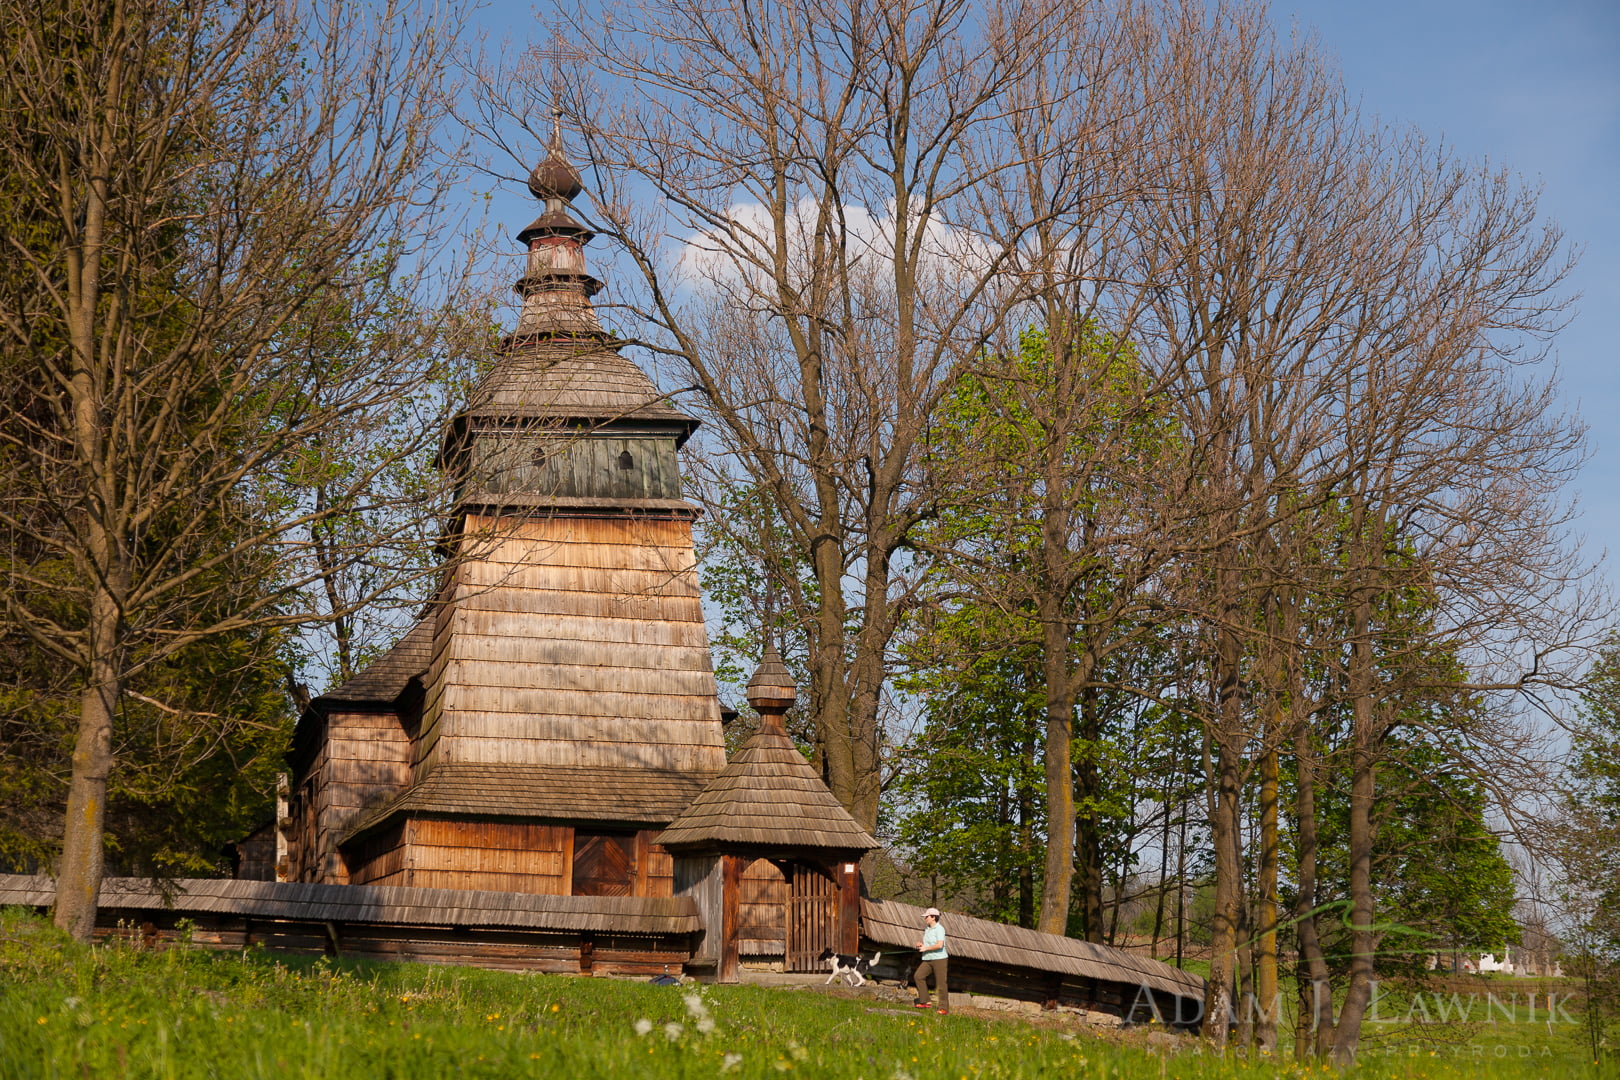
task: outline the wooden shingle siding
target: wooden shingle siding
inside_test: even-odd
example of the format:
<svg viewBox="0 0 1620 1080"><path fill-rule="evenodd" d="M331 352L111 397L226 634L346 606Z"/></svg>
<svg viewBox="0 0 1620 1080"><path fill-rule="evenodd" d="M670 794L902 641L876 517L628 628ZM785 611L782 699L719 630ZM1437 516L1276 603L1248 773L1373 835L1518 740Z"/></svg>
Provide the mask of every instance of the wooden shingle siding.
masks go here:
<svg viewBox="0 0 1620 1080"><path fill-rule="evenodd" d="M643 371L614 348L592 341L563 340L540 341L509 352L480 380L463 415L475 421L486 417L506 424L519 417L546 420L616 422L652 421L687 428L696 427L696 422L668 404Z"/></svg>
<svg viewBox="0 0 1620 1080"><path fill-rule="evenodd" d="M697 584L679 569L657 566L649 568L617 566L602 567L493 562L480 561L463 567L462 581L466 589L467 610L504 610L499 592L508 589L523 589L565 594L580 593L612 597L650 597L700 599Z"/></svg>
<svg viewBox="0 0 1620 1080"><path fill-rule="evenodd" d="M524 589L504 598L501 606L485 613L473 608L460 614L466 621L459 624L476 634L491 634L504 637L511 624L507 616L548 616L547 625L560 627L556 636L563 637L562 626L581 629L594 625L600 628L596 633L568 633L579 640L617 641L622 634L639 633L650 635L639 640L669 640L672 644L700 647L689 638L694 623L701 628L701 604L693 597L642 596L621 594L567 593ZM580 620L569 624L558 623L559 618Z"/></svg>
<svg viewBox="0 0 1620 1080"><path fill-rule="evenodd" d="M645 827L669 821L700 792L708 773L647 768L510 765L451 763L441 766L399 796L359 817L343 843L357 843L365 833L405 816L426 815L587 822L620 822Z"/></svg>
<svg viewBox="0 0 1620 1080"><path fill-rule="evenodd" d="M616 765L716 772L725 763L720 717L693 560L689 523L677 521L607 520L556 517L498 523L503 531L460 568L439 626L415 757L419 779L448 762L610 767Z"/></svg>
<svg viewBox="0 0 1620 1080"><path fill-rule="evenodd" d="M405 789L410 777L410 744L396 714L332 709L323 715L324 735L304 780L295 791L290 809L295 823L291 873L300 880L341 884L349 880L346 866L338 854L338 844L365 807L377 805Z"/></svg>
<svg viewBox="0 0 1620 1080"><path fill-rule="evenodd" d="M525 744L514 743L509 737L441 739L446 753L453 755L457 763L514 764L543 766L626 769L640 766L648 769L686 771L706 776L714 758L713 748L666 743L619 742L602 739L585 742L548 741Z"/></svg>

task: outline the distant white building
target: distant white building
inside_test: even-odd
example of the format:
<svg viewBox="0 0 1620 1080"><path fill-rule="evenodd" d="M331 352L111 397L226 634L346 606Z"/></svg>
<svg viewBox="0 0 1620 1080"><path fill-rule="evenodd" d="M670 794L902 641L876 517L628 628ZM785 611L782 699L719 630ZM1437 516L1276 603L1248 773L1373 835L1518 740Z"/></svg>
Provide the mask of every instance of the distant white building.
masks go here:
<svg viewBox="0 0 1620 1080"><path fill-rule="evenodd" d="M1517 949L1512 946L1505 946L1500 962L1493 953L1486 953L1478 960L1477 969L1481 973L1497 972L1528 977L1562 977L1561 965L1558 960L1535 950Z"/></svg>

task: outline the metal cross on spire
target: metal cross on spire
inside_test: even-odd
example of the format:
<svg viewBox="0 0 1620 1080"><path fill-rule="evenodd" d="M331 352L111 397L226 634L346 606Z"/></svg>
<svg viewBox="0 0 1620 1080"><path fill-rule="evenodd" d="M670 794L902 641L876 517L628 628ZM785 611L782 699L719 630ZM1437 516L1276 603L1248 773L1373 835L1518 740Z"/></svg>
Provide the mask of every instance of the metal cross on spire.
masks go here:
<svg viewBox="0 0 1620 1080"><path fill-rule="evenodd" d="M549 63L551 67L551 114L553 122L552 143L557 146L561 140L561 122L564 115L563 101L565 93L564 65L576 63L584 58L584 52L570 43L559 30L554 28L552 44L535 52L538 58Z"/></svg>

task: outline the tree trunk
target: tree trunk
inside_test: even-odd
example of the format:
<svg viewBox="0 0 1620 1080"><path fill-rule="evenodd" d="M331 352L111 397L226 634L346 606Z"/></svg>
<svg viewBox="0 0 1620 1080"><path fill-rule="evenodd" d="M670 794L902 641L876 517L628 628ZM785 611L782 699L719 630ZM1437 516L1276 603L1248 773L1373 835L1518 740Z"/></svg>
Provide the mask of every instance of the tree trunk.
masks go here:
<svg viewBox="0 0 1620 1080"><path fill-rule="evenodd" d="M1257 939L1254 947L1255 990L1259 1005L1255 1021L1255 1043L1263 1052L1272 1053L1276 1050L1280 1005L1277 948L1278 876L1278 814L1279 756L1276 748L1267 748L1260 762L1259 814L1260 818L1260 849L1257 855L1257 886L1258 900Z"/></svg>
<svg viewBox="0 0 1620 1080"><path fill-rule="evenodd" d="M1205 997L1204 1038L1224 1046L1233 1013L1233 992L1237 954L1237 932L1242 906L1242 879L1240 818L1241 752L1240 646L1232 621L1237 614L1228 583L1216 653L1217 705L1216 731L1213 740L1215 783L1210 810L1211 842L1214 852L1215 888L1210 967Z"/></svg>
<svg viewBox="0 0 1620 1080"><path fill-rule="evenodd" d="M1095 688L1088 685L1079 695L1080 742L1073 770L1076 790L1076 832L1075 839L1076 871L1080 892L1081 935L1087 942L1100 943L1105 941L1103 909L1104 870L1101 837L1102 820L1097 808L1102 795L1102 782L1096 759L1096 749L1101 736L1101 725Z"/></svg>
<svg viewBox="0 0 1620 1080"><path fill-rule="evenodd" d="M1285 699L1290 683L1286 658L1293 642L1291 620L1285 619L1281 610L1284 601L1275 585L1266 596L1266 681L1266 704L1268 714L1262 737L1263 746L1259 769L1258 813L1260 830L1259 850L1256 854L1257 888L1257 933L1254 946L1255 992L1258 1004L1254 1033L1256 1045L1265 1053L1274 1053L1277 1046L1277 1029L1280 1016L1280 1004L1277 944L1279 864L1279 746L1286 724Z"/></svg>
<svg viewBox="0 0 1620 1080"><path fill-rule="evenodd" d="M1351 651L1349 677L1353 709L1352 771L1347 834L1351 923L1351 951L1348 986L1331 1053L1336 1063L1345 1066L1353 1062L1358 1046L1361 1023L1371 999L1376 972L1374 952L1378 940L1373 925L1374 909L1371 874L1374 834L1375 763L1376 751L1373 655L1371 637L1371 602L1363 589L1354 604L1354 638Z"/></svg>
<svg viewBox="0 0 1620 1080"><path fill-rule="evenodd" d="M1074 870L1074 844L1075 820L1072 770L1072 744L1075 697L1071 690L1066 652L1067 636L1059 622L1046 622L1046 646L1044 660L1046 688L1045 765L1048 837L1041 905L1037 927L1041 932L1061 935L1066 934Z"/></svg>
<svg viewBox="0 0 1620 1080"><path fill-rule="evenodd" d="M1298 892L1294 912L1299 950L1299 968L1300 1020L1296 1028L1296 1057L1314 1056L1325 1051L1333 1042L1333 1006L1328 971L1319 936L1316 908L1316 882L1318 839L1315 799L1316 772L1314 748L1308 726L1301 721L1295 729L1295 755L1297 775L1295 810L1296 815Z"/></svg>
<svg viewBox="0 0 1620 1080"><path fill-rule="evenodd" d="M855 817L858 784L851 725L848 671L845 653L846 612L843 602L843 568L840 546L832 535L825 535L812 550L812 564L819 592L809 664L814 695L812 705L823 752L822 768L828 787L839 801Z"/></svg>
<svg viewBox="0 0 1620 1080"><path fill-rule="evenodd" d="M121 688L115 657L119 613L106 591L97 591L90 627L95 650L90 668L90 684L82 692L79 728L75 744L54 912L54 924L79 941L90 942L94 930L104 863L104 828L108 780L113 764L113 720Z"/></svg>
<svg viewBox="0 0 1620 1080"><path fill-rule="evenodd" d="M1036 904L1034 874L1031 858L1035 842L1034 822L1036 817L1032 789L1022 780L1019 785L1018 799L1020 864L1018 876L1018 926L1034 929ZM1022 758L1027 768L1032 767L1035 751L1033 740L1023 743Z"/></svg>

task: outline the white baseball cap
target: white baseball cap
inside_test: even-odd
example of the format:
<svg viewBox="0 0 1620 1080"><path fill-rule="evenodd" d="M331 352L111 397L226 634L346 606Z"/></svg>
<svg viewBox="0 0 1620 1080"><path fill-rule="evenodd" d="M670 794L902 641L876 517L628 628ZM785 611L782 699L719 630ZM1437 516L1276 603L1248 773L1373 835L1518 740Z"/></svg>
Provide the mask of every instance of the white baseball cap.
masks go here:
<svg viewBox="0 0 1620 1080"><path fill-rule="evenodd" d="M925 917L931 916L936 918L940 917L941 913L937 908L931 907L924 912Z"/></svg>

